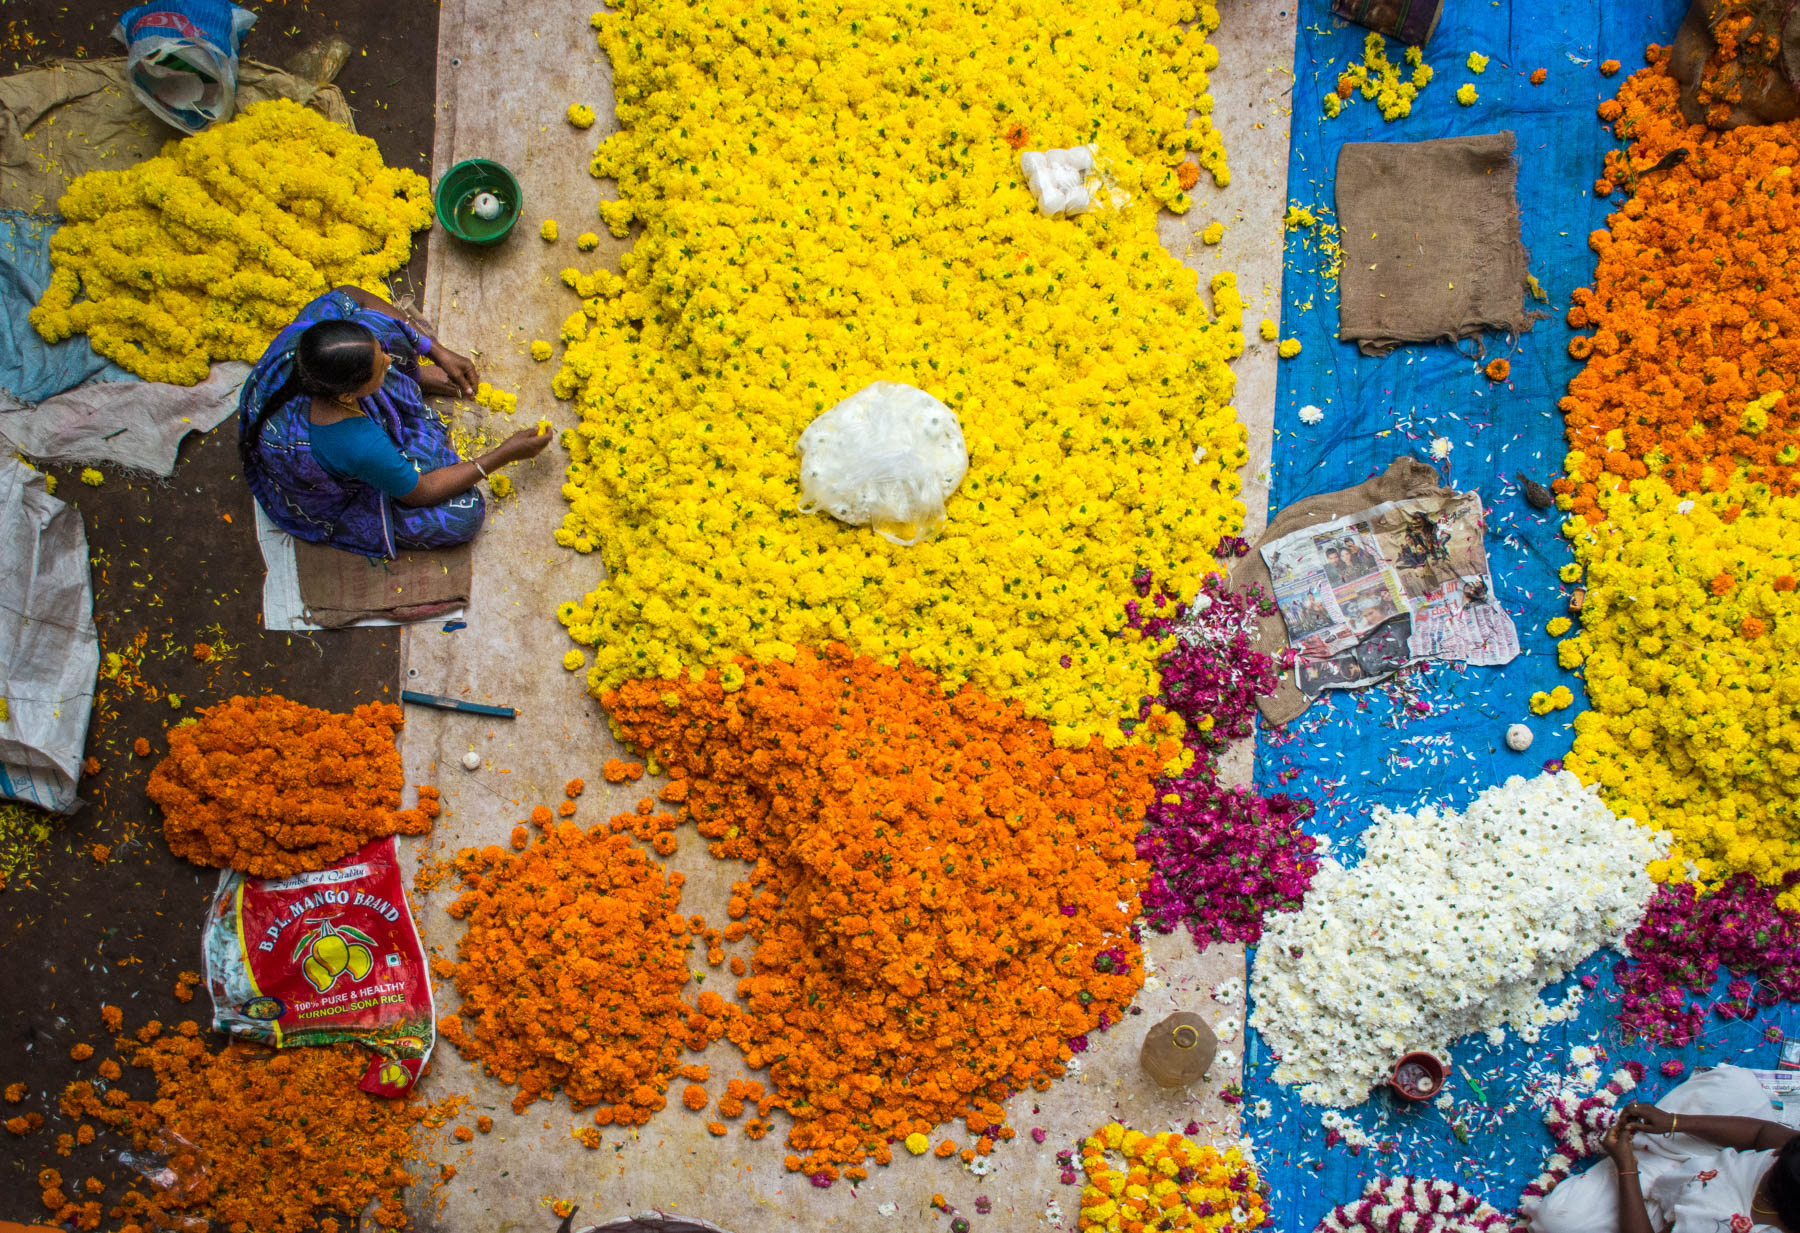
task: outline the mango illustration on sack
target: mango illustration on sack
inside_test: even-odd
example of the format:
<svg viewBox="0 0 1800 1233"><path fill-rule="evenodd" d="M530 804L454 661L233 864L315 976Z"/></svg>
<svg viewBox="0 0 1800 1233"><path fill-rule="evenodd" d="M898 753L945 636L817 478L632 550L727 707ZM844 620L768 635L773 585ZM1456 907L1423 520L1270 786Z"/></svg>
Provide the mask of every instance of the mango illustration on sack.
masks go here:
<svg viewBox="0 0 1800 1233"><path fill-rule="evenodd" d="M258 879L233 870L223 871L205 931L206 978L213 1002L213 1027L277 1048L352 1041L375 1053L360 1083L362 1090L388 1097L401 1096L420 1076L435 1040L435 1018L425 954L406 900L392 835L372 842L333 866L276 879Z"/></svg>
<svg viewBox="0 0 1800 1233"><path fill-rule="evenodd" d="M329 919L306 922L320 926L317 930L304 936L291 957L298 962L303 952L308 952L301 966L306 978L318 993L328 993L339 977L348 971L354 983L366 978L373 967L376 944L369 935L351 926L335 928Z"/></svg>

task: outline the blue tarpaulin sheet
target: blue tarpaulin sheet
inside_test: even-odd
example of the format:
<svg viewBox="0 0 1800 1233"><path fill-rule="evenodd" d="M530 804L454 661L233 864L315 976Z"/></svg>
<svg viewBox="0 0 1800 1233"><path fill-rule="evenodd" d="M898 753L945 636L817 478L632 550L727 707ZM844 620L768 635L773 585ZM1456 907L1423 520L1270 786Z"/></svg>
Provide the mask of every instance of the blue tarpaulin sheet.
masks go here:
<svg viewBox="0 0 1800 1233"><path fill-rule="evenodd" d="M1335 215L1334 167L1344 142L1409 141L1512 130L1517 139L1523 239L1553 315L1516 339L1489 334L1482 359L1509 358L1509 381L1489 383L1471 346L1413 345L1374 359L1337 340L1337 293L1309 236L1290 231L1285 254L1282 336L1301 340L1302 353L1280 365L1271 477L1271 508L1360 483L1405 454L1436 462L1449 484L1479 491L1489 509L1487 545L1497 593L1518 626L1524 653L1504 668L1433 665L1385 686L1327 696L1284 730L1259 732L1256 777L1261 792L1289 791L1318 803L1308 829L1331 836L1349 862L1374 805L1467 804L1482 788L1539 771L1568 750L1574 709L1532 720L1528 695L1565 683L1581 697L1580 681L1559 669L1545 622L1567 610L1567 596L1555 570L1571 558L1556 513L1534 511L1519 496L1515 472L1546 482L1559 471L1564 450L1557 404L1575 370L1562 317L1573 289L1591 282L1595 261L1586 239L1609 211L1591 192L1613 138L1594 112L1643 61L1645 45L1673 40L1686 0L1536 5L1450 0L1425 56L1436 74L1405 118L1389 124L1360 93L1335 120L1324 118L1321 100L1346 66L1361 60L1365 30L1333 21L1327 0L1300 0L1288 189L1290 201ZM1550 1143L1528 1094L1534 1083L1569 1072L1569 1049L1584 1044L1652 1063L1643 1099L1673 1086L1655 1067L1673 1057L1692 1067L1726 1061L1772 1069L1779 1051L1764 1029L1800 1030L1800 1015L1785 1007L1748 1024L1716 1022L1696 1046L1663 1051L1621 1041L1615 1018L1614 954L1606 951L1579 969L1599 982L1575 1021L1549 1028L1535 1046L1512 1037L1498 1049L1473 1036L1452 1046L1454 1108L1402 1107L1383 1092L1347 1113L1364 1132L1392 1148L1326 1146L1320 1111L1273 1082L1267 1049L1253 1033L1245 1043L1246 1125L1273 1193L1272 1227L1285 1233L1307 1233L1333 1204L1354 1200L1372 1175L1400 1173L1456 1180L1505 1211L1540 1168ZM1528 720L1537 736L1528 754L1505 749L1504 730ZM1474 83L1479 100L1466 108L1455 99L1463 83ZM1491 57L1483 75L1465 66L1470 51ZM1308 404L1323 410L1322 422L1305 426L1298 414ZM1609 57L1626 67L1610 80L1597 67ZM1436 437L1451 445L1441 462L1429 450ZM1571 983L1567 980L1545 994L1554 1005ZM1527 79L1540 66L1549 74L1541 87ZM1388 56L1400 63L1403 47L1389 42Z"/></svg>
<svg viewBox="0 0 1800 1233"><path fill-rule="evenodd" d="M48 242L61 222L58 218L19 211L0 210L0 390L32 405L90 379L135 380L132 375L94 352L84 337L75 337L54 345L45 343L26 318L48 285L51 274Z"/></svg>

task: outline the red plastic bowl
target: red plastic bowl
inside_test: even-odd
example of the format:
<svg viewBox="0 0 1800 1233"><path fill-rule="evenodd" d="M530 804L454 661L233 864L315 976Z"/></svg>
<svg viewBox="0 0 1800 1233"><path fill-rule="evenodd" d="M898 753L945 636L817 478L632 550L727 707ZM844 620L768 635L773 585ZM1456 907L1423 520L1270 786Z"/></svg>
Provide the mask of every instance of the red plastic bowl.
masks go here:
<svg viewBox="0 0 1800 1233"><path fill-rule="evenodd" d="M1445 1087L1446 1067L1444 1062L1430 1052L1413 1052L1405 1055L1396 1062L1389 1084L1404 1100L1419 1102L1435 1098Z"/></svg>

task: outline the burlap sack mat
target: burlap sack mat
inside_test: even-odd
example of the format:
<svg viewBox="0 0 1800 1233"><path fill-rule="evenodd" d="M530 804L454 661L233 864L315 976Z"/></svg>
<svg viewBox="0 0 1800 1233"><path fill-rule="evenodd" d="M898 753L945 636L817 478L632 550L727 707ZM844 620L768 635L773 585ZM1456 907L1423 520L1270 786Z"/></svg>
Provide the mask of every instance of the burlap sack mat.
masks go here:
<svg viewBox="0 0 1800 1233"><path fill-rule="evenodd" d="M1343 255L1339 339L1356 342L1364 355L1380 356L1407 342L1459 341L1492 330L1522 334L1539 315L1525 309L1529 258L1522 243L1516 191L1515 137L1510 132L1408 143L1350 143L1342 147L1338 161L1336 197Z"/></svg>
<svg viewBox="0 0 1800 1233"><path fill-rule="evenodd" d="M1454 490L1441 487L1437 470L1414 457L1395 458L1384 473L1354 487L1305 498L1277 512L1248 555L1237 560L1228 575L1233 590L1241 591L1258 584L1265 595L1273 596L1271 575L1259 552L1261 547L1303 528L1318 525L1389 501L1452 494ZM1283 675L1275 692L1257 702L1266 723L1282 725L1302 714L1312 701L1297 688L1291 672ZM1260 619L1254 649L1276 658L1289 646L1286 625L1278 611Z"/></svg>
<svg viewBox="0 0 1800 1233"><path fill-rule="evenodd" d="M472 587L472 546L467 544L435 551L403 552L392 561L373 560L331 547L295 541L295 549L301 597L307 619L325 628L342 628L371 617L407 622L435 619L468 605Z"/></svg>

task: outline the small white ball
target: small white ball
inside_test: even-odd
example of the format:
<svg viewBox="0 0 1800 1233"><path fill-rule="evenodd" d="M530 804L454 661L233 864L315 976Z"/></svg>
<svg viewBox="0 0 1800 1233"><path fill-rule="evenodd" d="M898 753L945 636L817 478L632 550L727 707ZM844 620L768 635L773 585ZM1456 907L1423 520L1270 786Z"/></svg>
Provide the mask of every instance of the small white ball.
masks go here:
<svg viewBox="0 0 1800 1233"><path fill-rule="evenodd" d="M477 751L471 750L462 755L462 766L469 771L475 771L481 767L483 760L482 755Z"/></svg>
<svg viewBox="0 0 1800 1233"><path fill-rule="evenodd" d="M1530 747L1534 739L1532 731L1528 726L1522 723L1516 723L1508 727L1505 736L1505 742L1508 748L1516 752L1523 752Z"/></svg>
<svg viewBox="0 0 1800 1233"><path fill-rule="evenodd" d="M499 217L502 208L500 200L494 194L487 192L481 192L475 198L471 207L474 214L478 217L485 220L491 220Z"/></svg>

